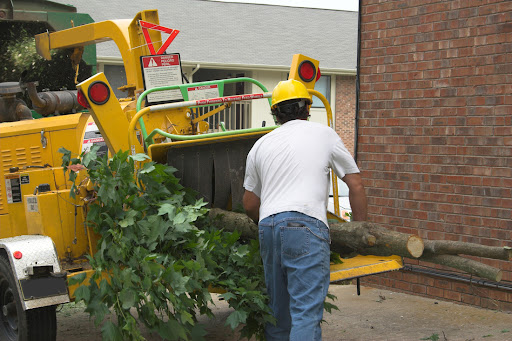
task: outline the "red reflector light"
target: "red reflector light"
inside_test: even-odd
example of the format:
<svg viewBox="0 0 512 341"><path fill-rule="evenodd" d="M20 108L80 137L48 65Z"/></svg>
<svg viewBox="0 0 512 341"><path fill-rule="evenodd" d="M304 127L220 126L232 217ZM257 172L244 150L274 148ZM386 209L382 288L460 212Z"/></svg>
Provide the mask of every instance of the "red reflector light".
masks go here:
<svg viewBox="0 0 512 341"><path fill-rule="evenodd" d="M322 70L318 69L317 78L316 76L316 81L318 81L320 79L321 75L321 71Z"/></svg>
<svg viewBox="0 0 512 341"><path fill-rule="evenodd" d="M315 79L316 75L316 69L314 65L311 61L307 60L304 60L299 66L299 75L301 79L305 82L310 82Z"/></svg>
<svg viewBox="0 0 512 341"><path fill-rule="evenodd" d="M89 108L90 106L82 90L79 89L77 92L77 100L80 105L85 108Z"/></svg>
<svg viewBox="0 0 512 341"><path fill-rule="evenodd" d="M100 105L104 104L109 100L110 94L110 90L108 86L108 85L103 82L99 81L95 82L93 82L89 87L88 91L89 99L95 104Z"/></svg>
<svg viewBox="0 0 512 341"><path fill-rule="evenodd" d="M13 254L14 258L17 259L21 259L22 257L22 253L19 251L15 251Z"/></svg>

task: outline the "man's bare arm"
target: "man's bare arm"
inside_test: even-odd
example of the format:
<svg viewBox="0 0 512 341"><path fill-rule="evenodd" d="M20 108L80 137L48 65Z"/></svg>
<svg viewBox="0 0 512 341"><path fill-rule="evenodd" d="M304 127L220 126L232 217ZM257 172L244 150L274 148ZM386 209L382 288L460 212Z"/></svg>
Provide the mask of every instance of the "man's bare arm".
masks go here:
<svg viewBox="0 0 512 341"><path fill-rule="evenodd" d="M349 189L349 199L352 211L352 217L353 221L367 221L367 200L364 185L363 187L362 179L359 173L345 175L342 180L346 183Z"/></svg>
<svg viewBox="0 0 512 341"><path fill-rule="evenodd" d="M258 224L259 218L260 198L254 193L250 191L245 190L245 192L243 198L243 205L247 215L257 224Z"/></svg>

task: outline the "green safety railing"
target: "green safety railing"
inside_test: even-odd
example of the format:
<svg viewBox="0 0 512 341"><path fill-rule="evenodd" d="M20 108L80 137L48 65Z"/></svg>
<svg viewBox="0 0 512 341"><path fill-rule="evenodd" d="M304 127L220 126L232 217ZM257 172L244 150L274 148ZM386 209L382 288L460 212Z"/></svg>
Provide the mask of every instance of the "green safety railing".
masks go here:
<svg viewBox="0 0 512 341"><path fill-rule="evenodd" d="M219 96L222 97L224 90L224 85L226 84L242 82L247 82L255 84L264 92L268 92L265 86L260 82L254 79L247 77L241 77L235 78L200 82L169 86L157 87L146 90L138 97L136 108L138 113L141 109L143 100L151 93L157 91L175 90L179 88L184 101L188 101L188 88L200 86L217 85L219 90ZM154 143L152 137L158 133L166 137L183 140L206 138L211 134L191 135L180 135L170 134L159 129L154 130L151 134L151 137L148 136L143 119L140 116L139 123L143 139L145 142ZM260 128L255 128L251 129L236 130L239 134L251 131L254 129L262 129ZM226 134L233 135L231 132L222 132L220 133L211 133L214 134ZM213 104L204 105L192 106L195 107L201 107ZM265 130L270 130L276 127L269 127ZM271 105L271 100L269 97L268 101ZM221 105L221 103L213 105Z"/></svg>

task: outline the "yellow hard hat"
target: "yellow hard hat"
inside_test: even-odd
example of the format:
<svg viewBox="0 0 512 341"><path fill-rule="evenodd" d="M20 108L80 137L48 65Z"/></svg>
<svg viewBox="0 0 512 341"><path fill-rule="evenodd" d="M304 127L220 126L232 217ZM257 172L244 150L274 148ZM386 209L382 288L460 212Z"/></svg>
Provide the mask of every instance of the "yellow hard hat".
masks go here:
<svg viewBox="0 0 512 341"><path fill-rule="evenodd" d="M291 79L292 80L280 81L274 89L272 93L271 106L272 109L278 104L284 101L295 99L306 99L311 104L311 98L305 85L299 81Z"/></svg>

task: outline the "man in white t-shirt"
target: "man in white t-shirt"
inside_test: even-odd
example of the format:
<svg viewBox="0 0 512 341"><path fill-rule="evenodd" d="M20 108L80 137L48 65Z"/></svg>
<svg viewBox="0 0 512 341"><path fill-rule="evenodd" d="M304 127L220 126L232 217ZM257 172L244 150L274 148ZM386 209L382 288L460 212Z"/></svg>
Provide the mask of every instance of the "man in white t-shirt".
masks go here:
<svg viewBox="0 0 512 341"><path fill-rule="evenodd" d="M354 221L366 221L367 205L365 192L357 165L338 135L328 126L308 121L311 98L305 86L297 80L288 80L278 83L272 94L272 113L281 126L258 140L253 147L247 157L243 204L247 214L259 225L260 251L264 265L266 286L270 297L270 306L277 321L276 325L267 325L265 331L267 340L321 340L320 322L323 316L323 305L329 285L330 271L330 239L326 211L329 189L329 168L348 185L350 202Z"/></svg>

